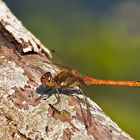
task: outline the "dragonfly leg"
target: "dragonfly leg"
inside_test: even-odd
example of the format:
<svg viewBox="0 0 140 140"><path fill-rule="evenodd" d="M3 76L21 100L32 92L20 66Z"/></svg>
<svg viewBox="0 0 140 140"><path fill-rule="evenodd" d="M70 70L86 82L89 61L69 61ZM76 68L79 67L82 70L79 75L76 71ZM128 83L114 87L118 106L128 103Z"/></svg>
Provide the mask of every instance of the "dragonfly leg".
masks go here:
<svg viewBox="0 0 140 140"><path fill-rule="evenodd" d="M47 99L54 94L57 100L55 104L54 102L54 105L58 104L60 102L59 89L55 88L56 89L52 88L50 88L46 91L45 92L47 93L44 93L37 99L42 100L46 100Z"/></svg>
<svg viewBox="0 0 140 140"><path fill-rule="evenodd" d="M60 98L59 91L56 87L56 93L54 93L55 96L57 100L56 103L52 104L54 105L58 104L60 102Z"/></svg>
<svg viewBox="0 0 140 140"><path fill-rule="evenodd" d="M41 95L39 98L40 100L44 100L48 99L51 95L52 94L47 95L49 94L45 95Z"/></svg>

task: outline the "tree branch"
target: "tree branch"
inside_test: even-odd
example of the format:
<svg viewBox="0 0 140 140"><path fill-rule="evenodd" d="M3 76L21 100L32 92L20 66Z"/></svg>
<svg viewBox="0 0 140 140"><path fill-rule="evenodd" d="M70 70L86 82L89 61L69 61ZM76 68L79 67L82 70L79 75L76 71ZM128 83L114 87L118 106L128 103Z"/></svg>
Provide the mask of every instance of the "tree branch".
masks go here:
<svg viewBox="0 0 140 140"><path fill-rule="evenodd" d="M40 101L38 96L41 96L37 92L41 86L40 78L45 71L50 71L55 73L59 70L56 66L54 67L51 62L52 57L49 50L41 44L39 40L34 37L11 12L4 3L0 0L0 67L0 132L0 139L17 139L24 140L31 139L35 140L52 139L82 139L111 140L117 139L120 140L131 140L132 138L117 126L101 109L98 105L86 97L90 105L91 118L90 123L91 125L87 128L85 127L86 119L87 113L83 95L75 93L72 97L68 93L60 95L60 103L53 105L56 101L55 95L50 96L47 100ZM80 99L81 105L79 102Z"/></svg>

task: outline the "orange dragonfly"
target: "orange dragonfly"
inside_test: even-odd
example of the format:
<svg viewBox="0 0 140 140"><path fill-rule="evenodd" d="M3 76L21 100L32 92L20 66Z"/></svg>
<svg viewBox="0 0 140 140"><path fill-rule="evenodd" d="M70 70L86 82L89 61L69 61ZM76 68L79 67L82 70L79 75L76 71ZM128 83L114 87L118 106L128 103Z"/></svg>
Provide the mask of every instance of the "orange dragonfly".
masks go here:
<svg viewBox="0 0 140 140"><path fill-rule="evenodd" d="M41 82L44 87L48 87L54 89L55 89L57 94L55 94L56 98L57 98L57 102L54 104L56 104L60 101L59 92L63 90L60 89L76 89L77 86L82 85L104 85L121 86L138 87L140 87L140 81L125 81L109 80L105 80L97 79L87 76L80 74L78 71L67 68L63 68L63 69L59 71L59 72L55 74L50 72L46 72L46 73L42 75L41 80ZM91 114L89 108L90 107L88 103L87 99L83 93L81 89L80 92L80 94L84 95L84 98L87 110L87 118L88 119L84 120L85 127L88 128L92 123L91 118ZM78 90L77 93L79 93ZM40 98L41 99L43 96Z"/></svg>
<svg viewBox="0 0 140 140"><path fill-rule="evenodd" d="M65 68L63 69L55 75L50 72L46 72L41 78L41 82L43 86L47 87L51 87L57 89L65 87L68 88L73 88L80 85L104 85L119 86L123 86L136 87L140 87L140 81L129 81L113 80L105 80L97 79L87 76L80 74L78 71L67 68Z"/></svg>

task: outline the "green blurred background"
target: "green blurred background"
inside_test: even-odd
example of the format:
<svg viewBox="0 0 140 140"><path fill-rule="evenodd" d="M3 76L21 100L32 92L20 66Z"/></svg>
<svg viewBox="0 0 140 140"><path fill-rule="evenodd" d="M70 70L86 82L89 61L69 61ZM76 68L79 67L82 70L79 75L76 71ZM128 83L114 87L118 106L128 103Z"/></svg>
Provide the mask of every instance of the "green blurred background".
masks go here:
<svg viewBox="0 0 140 140"><path fill-rule="evenodd" d="M62 60L65 65L73 68L84 74L103 79L140 80L140 62L139 64L140 56L140 1L128 0L124 1L120 0L113 1L113 0L52 0L37 0L39 1L32 0L28 1L22 0L6 0L6 2L15 15L22 21L24 25L50 49L54 49L57 53L61 55ZM108 115L124 130L136 139L140 139L140 88L117 87L101 86L90 86L87 91L89 95L104 111Z"/></svg>

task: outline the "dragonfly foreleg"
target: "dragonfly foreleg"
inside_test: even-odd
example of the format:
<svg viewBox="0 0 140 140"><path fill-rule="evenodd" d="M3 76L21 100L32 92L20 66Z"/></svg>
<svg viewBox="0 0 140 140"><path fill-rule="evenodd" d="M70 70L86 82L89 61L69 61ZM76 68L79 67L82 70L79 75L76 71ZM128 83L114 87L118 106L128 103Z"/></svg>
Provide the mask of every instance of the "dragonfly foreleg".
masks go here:
<svg viewBox="0 0 140 140"><path fill-rule="evenodd" d="M57 100L56 103L52 104L54 105L58 104L60 102L60 98L59 89L56 88L55 91L57 92L54 92L54 94Z"/></svg>

